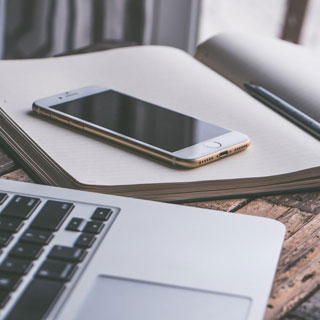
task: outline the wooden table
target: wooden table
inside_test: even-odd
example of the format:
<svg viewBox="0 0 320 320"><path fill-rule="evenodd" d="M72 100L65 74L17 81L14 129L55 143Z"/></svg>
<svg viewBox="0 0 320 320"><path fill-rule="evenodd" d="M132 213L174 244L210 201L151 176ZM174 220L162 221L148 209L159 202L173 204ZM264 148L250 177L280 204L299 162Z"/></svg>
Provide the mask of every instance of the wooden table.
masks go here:
<svg viewBox="0 0 320 320"><path fill-rule="evenodd" d="M255 197L187 203L186 205L245 214L249 214L276 219L284 223L287 228L287 232L278 268L266 313L265 319L300 320L313 320L320 319L320 213L320 191L261 197ZM34 182L22 168L7 153L4 149L0 147L0 178L29 182Z"/></svg>

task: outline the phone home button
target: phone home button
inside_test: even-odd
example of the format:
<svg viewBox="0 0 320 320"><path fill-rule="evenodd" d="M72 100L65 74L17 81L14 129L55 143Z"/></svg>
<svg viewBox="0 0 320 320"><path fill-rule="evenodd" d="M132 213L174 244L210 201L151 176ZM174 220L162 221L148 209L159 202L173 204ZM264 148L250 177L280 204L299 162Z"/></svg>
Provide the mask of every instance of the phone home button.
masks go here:
<svg viewBox="0 0 320 320"><path fill-rule="evenodd" d="M208 147L209 148L217 148L221 147L221 143L214 141L210 141L205 143L204 142L204 146Z"/></svg>

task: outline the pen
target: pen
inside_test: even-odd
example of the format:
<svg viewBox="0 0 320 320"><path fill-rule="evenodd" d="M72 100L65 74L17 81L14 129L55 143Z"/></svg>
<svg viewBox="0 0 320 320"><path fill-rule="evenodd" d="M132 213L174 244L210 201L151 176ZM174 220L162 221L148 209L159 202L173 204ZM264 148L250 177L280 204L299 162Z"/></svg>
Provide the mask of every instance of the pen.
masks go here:
<svg viewBox="0 0 320 320"><path fill-rule="evenodd" d="M290 104L280 98L274 94L262 87L251 83L244 83L244 86L248 93L257 99L265 104L269 107L282 115L315 137L320 141L320 123L310 117L301 111L297 109Z"/></svg>

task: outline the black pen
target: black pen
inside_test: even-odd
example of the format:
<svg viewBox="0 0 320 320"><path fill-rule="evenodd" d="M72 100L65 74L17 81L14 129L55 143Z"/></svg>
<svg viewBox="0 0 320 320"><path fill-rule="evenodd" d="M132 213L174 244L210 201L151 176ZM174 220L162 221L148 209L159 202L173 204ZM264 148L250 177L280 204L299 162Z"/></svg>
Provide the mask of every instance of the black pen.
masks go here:
<svg viewBox="0 0 320 320"><path fill-rule="evenodd" d="M320 141L320 123L310 117L301 111L297 109L288 103L269 91L262 87L251 83L245 83L244 86L248 93L254 97L258 100L262 102L272 109L276 111L315 137Z"/></svg>

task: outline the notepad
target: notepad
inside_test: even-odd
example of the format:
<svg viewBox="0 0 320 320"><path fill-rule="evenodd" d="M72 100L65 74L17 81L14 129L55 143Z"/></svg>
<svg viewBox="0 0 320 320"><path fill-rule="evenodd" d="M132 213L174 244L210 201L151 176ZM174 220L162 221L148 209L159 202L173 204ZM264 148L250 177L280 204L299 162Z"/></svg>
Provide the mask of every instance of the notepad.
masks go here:
<svg viewBox="0 0 320 320"><path fill-rule="evenodd" d="M47 184L140 198L167 201L234 196L320 187L320 146L318 141L250 96L228 80L181 50L162 46L140 46L65 57L28 60L0 60L0 125L0 134L2 138L42 182ZM247 134L253 143L248 150L195 169L178 169L84 133L36 116L31 111L33 101L41 98L88 85L99 85L126 93L133 96L218 125Z"/></svg>

